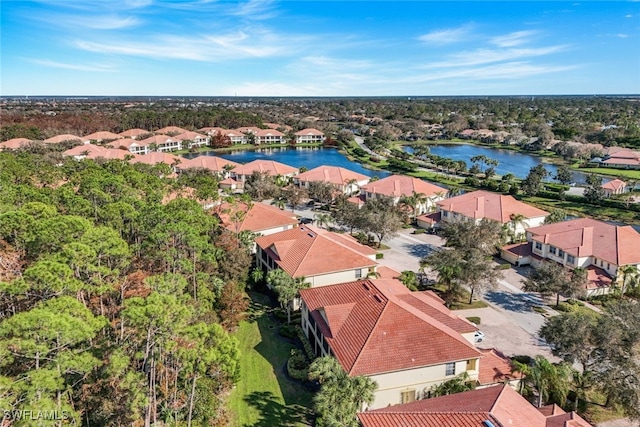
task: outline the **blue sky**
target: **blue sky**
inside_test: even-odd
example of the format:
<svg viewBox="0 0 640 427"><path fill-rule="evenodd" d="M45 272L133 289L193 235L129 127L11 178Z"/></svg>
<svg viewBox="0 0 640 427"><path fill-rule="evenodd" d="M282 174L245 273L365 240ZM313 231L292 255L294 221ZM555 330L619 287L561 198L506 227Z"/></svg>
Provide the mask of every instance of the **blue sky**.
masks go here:
<svg viewBox="0 0 640 427"><path fill-rule="evenodd" d="M254 0L243 2L204 0L54 0L30 1L1 0L0 95L285 96L406 96L554 94L640 94L640 2L550 1L445 2L435 1L284 1Z"/></svg>

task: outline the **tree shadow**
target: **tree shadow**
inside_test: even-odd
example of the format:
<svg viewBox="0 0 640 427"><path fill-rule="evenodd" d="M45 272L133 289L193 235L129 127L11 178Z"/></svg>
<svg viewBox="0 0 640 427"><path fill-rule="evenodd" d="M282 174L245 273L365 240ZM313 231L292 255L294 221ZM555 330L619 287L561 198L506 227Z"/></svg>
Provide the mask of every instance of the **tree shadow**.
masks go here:
<svg viewBox="0 0 640 427"><path fill-rule="evenodd" d="M294 425L299 423L308 424L309 420L307 418L308 409L299 405L283 405L275 395L268 391L256 391L243 398L247 403L257 409L260 413L260 419L256 422L252 424L245 424L246 427L262 427L285 426Z"/></svg>
<svg viewBox="0 0 640 427"><path fill-rule="evenodd" d="M484 294L484 298L491 303L501 307L506 310L519 313L530 312L533 306L539 306L542 302L539 297L528 294L518 294L502 291L488 291Z"/></svg>
<svg viewBox="0 0 640 427"><path fill-rule="evenodd" d="M425 244L404 244L403 247L406 252L413 256L417 257L422 258L428 255L437 249L431 244L423 243Z"/></svg>

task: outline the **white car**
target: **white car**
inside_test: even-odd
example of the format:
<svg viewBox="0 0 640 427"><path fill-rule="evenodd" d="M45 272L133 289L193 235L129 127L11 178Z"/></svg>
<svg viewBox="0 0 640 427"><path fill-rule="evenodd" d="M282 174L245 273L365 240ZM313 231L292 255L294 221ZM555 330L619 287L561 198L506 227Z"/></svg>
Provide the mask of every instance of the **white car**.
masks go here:
<svg viewBox="0 0 640 427"><path fill-rule="evenodd" d="M484 334L482 331L478 330L477 330L474 335L474 341L477 342L482 342L484 338Z"/></svg>

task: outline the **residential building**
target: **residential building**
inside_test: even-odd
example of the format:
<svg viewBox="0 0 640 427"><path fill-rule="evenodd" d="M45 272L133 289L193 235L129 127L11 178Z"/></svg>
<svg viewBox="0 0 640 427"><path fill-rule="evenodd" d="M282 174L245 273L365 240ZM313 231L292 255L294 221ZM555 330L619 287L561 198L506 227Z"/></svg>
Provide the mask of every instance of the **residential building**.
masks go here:
<svg viewBox="0 0 640 427"><path fill-rule="evenodd" d="M277 130L273 129L261 129L255 133L255 144L258 145L281 144L286 144L285 134Z"/></svg>
<svg viewBox="0 0 640 427"><path fill-rule="evenodd" d="M431 292L412 292L396 279L370 279L300 290L302 328L318 356L334 355L349 376L367 376L378 384L369 410L412 401L426 397L431 387L466 372L472 381L478 379L481 353L473 344L476 326L447 309L440 298Z"/></svg>
<svg viewBox="0 0 640 427"><path fill-rule="evenodd" d="M246 144L248 140L245 134L239 131L235 130L223 130L223 134L227 137L228 137L232 145L239 144Z"/></svg>
<svg viewBox="0 0 640 427"><path fill-rule="evenodd" d="M601 186L604 191L606 197L610 197L613 195L622 194L626 191L627 183L619 179L615 179L606 183Z"/></svg>
<svg viewBox="0 0 640 427"><path fill-rule="evenodd" d="M397 204L403 196L422 195L425 199L418 203L415 209L416 214L420 215L435 209L435 203L445 197L448 191L444 188L420 179L404 175L393 175L364 185L360 188L366 201L367 200L381 196L391 197Z"/></svg>
<svg viewBox="0 0 640 427"><path fill-rule="evenodd" d="M548 406L538 409L510 387L506 385L498 385L487 388L479 389L382 408L357 414L362 427L389 427L393 426L420 427L495 427L503 426L524 427L592 427L589 423L574 412L567 413L556 405Z"/></svg>
<svg viewBox="0 0 640 427"><path fill-rule="evenodd" d="M0 150L15 150L32 143L32 140L30 140L26 138L14 138L0 143Z"/></svg>
<svg viewBox="0 0 640 427"><path fill-rule="evenodd" d="M128 138L136 140L141 136L149 135L151 133L148 131L143 129L137 128L133 128L122 132L118 134L124 138Z"/></svg>
<svg viewBox="0 0 640 427"><path fill-rule="evenodd" d="M620 147L610 147L601 163L601 166L625 169L640 169L640 152Z"/></svg>
<svg viewBox="0 0 640 427"><path fill-rule="evenodd" d="M60 134L62 135L57 135L50 138L45 139L43 142L48 144L51 143L58 143L70 141L81 143L83 139L75 135L69 134Z"/></svg>
<svg viewBox="0 0 640 427"><path fill-rule="evenodd" d="M489 219L511 227L514 237L524 236L526 228L539 226L543 224L548 212L519 201L509 195L504 195L482 190L478 190L436 202L437 208L441 215L441 221L445 222L458 218L467 218L478 222L483 219Z"/></svg>
<svg viewBox="0 0 640 427"><path fill-rule="evenodd" d="M201 155L191 159L183 159L179 166L180 171L181 170L192 168L201 168L206 169L216 174L225 179L230 177L231 171L240 166L240 164L220 157L214 156Z"/></svg>
<svg viewBox="0 0 640 427"><path fill-rule="evenodd" d="M188 149L195 147L207 146L209 142L210 138L207 136L196 132L189 131L176 135L172 139L181 141L183 146Z"/></svg>
<svg viewBox="0 0 640 427"><path fill-rule="evenodd" d="M294 278L304 277L311 287L323 286L365 278L369 275L376 272L377 264L375 260L376 251L369 247L359 244L354 238L347 234L340 234L306 225L302 225L292 229L256 238L257 251L256 258L256 265L266 271L280 268Z"/></svg>
<svg viewBox="0 0 640 427"><path fill-rule="evenodd" d="M324 182L333 185L344 194L349 195L359 192L361 187L370 181L370 177L341 167L323 165L299 174L295 176L293 180L296 185L308 189L311 182Z"/></svg>
<svg viewBox="0 0 640 427"><path fill-rule="evenodd" d="M123 138L121 135L106 131L100 131L96 132L86 135L82 138L83 143L97 143L105 141L112 141Z"/></svg>
<svg viewBox="0 0 640 427"><path fill-rule="evenodd" d="M218 127L205 127L197 130L200 132L206 134L210 136L213 136L219 133L222 133L226 131L225 129Z"/></svg>
<svg viewBox="0 0 640 427"><path fill-rule="evenodd" d="M298 220L295 214L261 202L248 204L240 202L236 203L225 203L216 206L215 211L223 226L230 231L237 233L244 231L249 231L261 235L269 235L292 229L298 226Z"/></svg>
<svg viewBox="0 0 640 427"><path fill-rule="evenodd" d="M167 152L181 150L182 148L182 142L169 136L161 134L157 134L145 139L141 142L148 145L151 149L160 152Z"/></svg>
<svg viewBox="0 0 640 427"><path fill-rule="evenodd" d="M307 128L302 130L295 133L295 143L323 143L326 138L323 132L313 128Z"/></svg>
<svg viewBox="0 0 640 427"><path fill-rule="evenodd" d="M67 150L62 153L63 156L72 157L77 160L81 160L87 158L91 153L93 158L106 149L103 147L92 144L84 144L82 145L78 145L72 148Z"/></svg>
<svg viewBox="0 0 640 427"><path fill-rule="evenodd" d="M257 135L262 129L258 127L252 126L254 127L242 127L235 129L245 134L250 134Z"/></svg>
<svg viewBox="0 0 640 427"><path fill-rule="evenodd" d="M231 171L233 178L240 182L244 183L247 178L257 171L262 173L266 173L270 176L278 177L279 176L290 178L298 174L299 170L298 169L275 161L258 159L237 167Z"/></svg>
<svg viewBox="0 0 640 427"><path fill-rule="evenodd" d="M145 155L151 151L148 143L130 138L123 138L108 144L116 148L123 149L128 151L133 154L140 155Z"/></svg>
<svg viewBox="0 0 640 427"><path fill-rule="evenodd" d="M139 156L131 160L131 163L142 163L150 165L155 165L159 163L163 163L171 166L175 173L176 168L184 159L184 158L167 153L163 152L149 152L148 154Z"/></svg>
<svg viewBox="0 0 640 427"><path fill-rule="evenodd" d="M580 218L526 229L527 243L520 246L528 246L530 254L526 252L520 260L520 265L529 264L536 266L545 261L557 262L569 268L581 267L587 270L589 281L586 290L587 296L609 293L613 280L621 280L620 267L630 265L640 268L640 234L633 227L616 225L588 218ZM512 253L515 249L507 251Z"/></svg>

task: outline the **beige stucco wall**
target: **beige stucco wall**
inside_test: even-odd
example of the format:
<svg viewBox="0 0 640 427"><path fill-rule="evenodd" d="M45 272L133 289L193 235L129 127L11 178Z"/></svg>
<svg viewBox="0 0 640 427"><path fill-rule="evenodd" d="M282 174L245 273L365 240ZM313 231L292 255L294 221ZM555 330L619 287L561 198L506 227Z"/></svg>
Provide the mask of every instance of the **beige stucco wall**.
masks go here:
<svg viewBox="0 0 640 427"><path fill-rule="evenodd" d="M369 409L376 409L401 403L401 393L405 391L416 390L416 398L423 398L426 392L433 386L439 384L465 372L469 374L470 379L477 380L478 374L479 360L476 359L475 366L475 370L466 371L467 365L467 361L462 361L456 362L455 375L445 376L446 368L444 364L424 367L369 376L379 385L374 395L374 401L369 407Z"/></svg>
<svg viewBox="0 0 640 427"><path fill-rule="evenodd" d="M366 278L370 268L375 272L375 266L372 266L367 268L356 269L314 276L306 277L306 281L313 287L329 285L334 284L343 283ZM356 271L361 269L361 277L356 277Z"/></svg>

